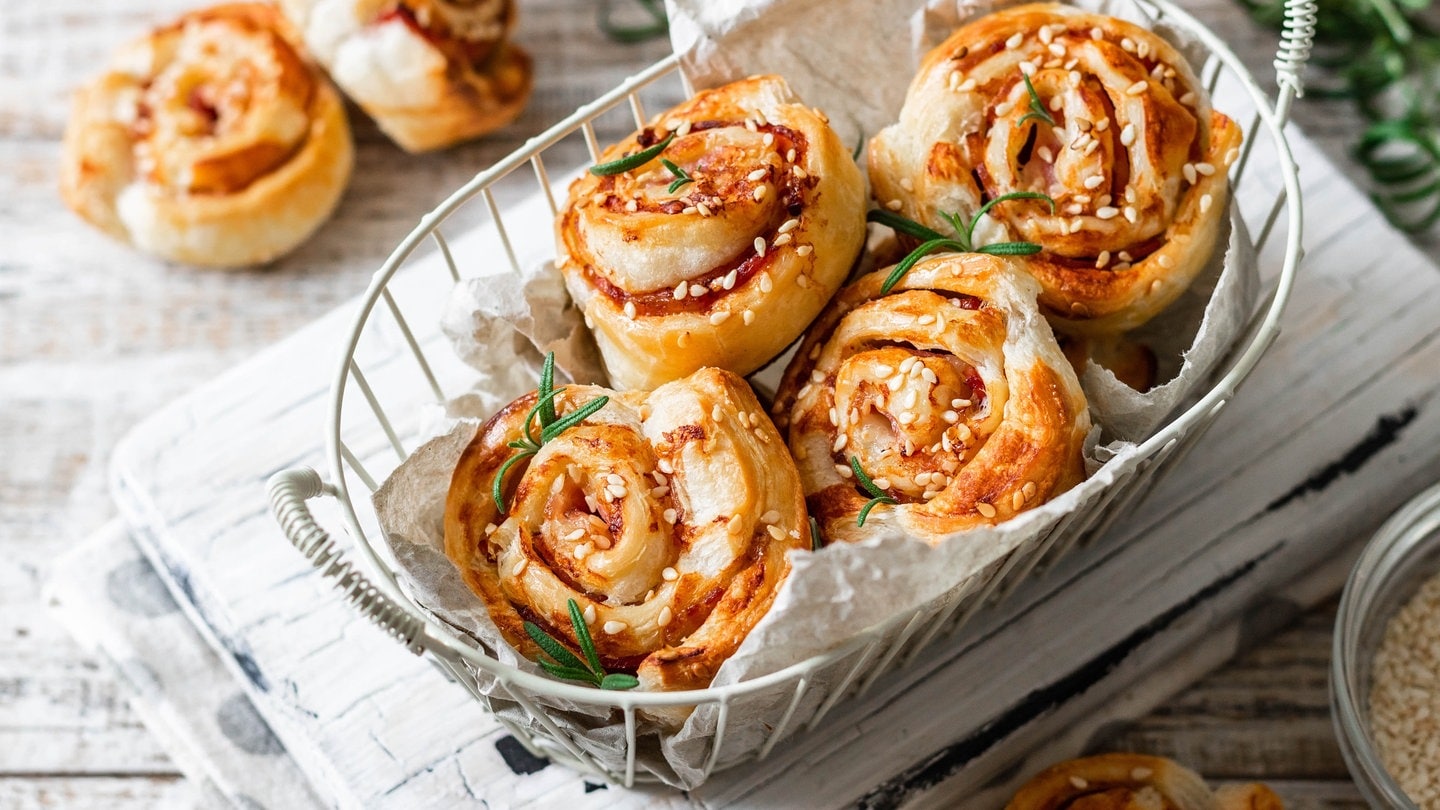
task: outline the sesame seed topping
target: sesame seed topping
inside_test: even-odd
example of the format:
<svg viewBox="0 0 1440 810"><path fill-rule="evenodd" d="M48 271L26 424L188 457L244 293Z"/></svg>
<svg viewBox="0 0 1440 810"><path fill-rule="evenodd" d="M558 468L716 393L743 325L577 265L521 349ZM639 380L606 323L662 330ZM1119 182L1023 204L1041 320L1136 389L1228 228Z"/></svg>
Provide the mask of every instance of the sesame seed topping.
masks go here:
<svg viewBox="0 0 1440 810"><path fill-rule="evenodd" d="M707 291L705 287L699 284L694 284L692 283L689 288L689 292L692 297L699 297L705 294Z"/></svg>
<svg viewBox="0 0 1440 810"><path fill-rule="evenodd" d="M669 461L665 459L660 459L657 463L657 469L666 474L673 474L674 471L673 467Z"/></svg>
<svg viewBox="0 0 1440 810"><path fill-rule="evenodd" d="M1111 252L1107 250L1102 250L1097 257L1095 263L1096 269L1102 269L1111 262Z"/></svg>
<svg viewBox="0 0 1440 810"><path fill-rule="evenodd" d="M1069 779L1070 784L1075 788L1081 790L1088 788L1089 784L1087 780L1077 775L1071 775Z"/></svg>
<svg viewBox="0 0 1440 810"><path fill-rule="evenodd" d="M1211 176L1215 174L1216 170L1214 166L1207 162L1203 162L1194 164L1195 169L1200 175L1207 176Z"/></svg>
<svg viewBox="0 0 1440 810"><path fill-rule="evenodd" d="M738 268L732 270L723 277L722 282L723 289L728 290L733 289L738 279Z"/></svg>
<svg viewBox="0 0 1440 810"><path fill-rule="evenodd" d="M848 442L848 434L841 433L843 434L838 435L832 446L832 452L837 453L844 449Z"/></svg>
<svg viewBox="0 0 1440 810"><path fill-rule="evenodd" d="M785 160L792 163L796 160L796 150L793 148L789 148L785 156Z"/></svg>
<svg viewBox="0 0 1440 810"><path fill-rule="evenodd" d="M593 604L587 604L582 613L585 624L594 624L597 618L596 609Z"/></svg>
<svg viewBox="0 0 1440 810"><path fill-rule="evenodd" d="M586 542L578 545L574 548L573 553L574 557L578 560L583 560L591 554L594 550L594 544L590 542Z"/></svg>
<svg viewBox="0 0 1440 810"><path fill-rule="evenodd" d="M853 473L849 466L836 464L834 466L838 474L843 478L848 479L852 477Z"/></svg>
<svg viewBox="0 0 1440 810"><path fill-rule="evenodd" d="M1018 511L1023 507L1025 500L1021 491L1016 491L1012 494L1011 501L1012 508L1014 511Z"/></svg>
<svg viewBox="0 0 1440 810"><path fill-rule="evenodd" d="M1084 180L1083 185L1087 190L1093 190L1099 187L1104 181L1104 177L1101 175L1092 175Z"/></svg>
<svg viewBox="0 0 1440 810"><path fill-rule="evenodd" d="M1023 33L1017 33L1006 39L1006 45L1007 49L1016 49L1023 43L1024 37Z"/></svg>
<svg viewBox="0 0 1440 810"><path fill-rule="evenodd" d="M1090 29L1090 35L1093 40L1103 40L1103 32L1101 28L1097 26Z"/></svg>
<svg viewBox="0 0 1440 810"><path fill-rule="evenodd" d="M778 229L778 234L786 234L798 227L800 223L798 218L792 218L785 221Z"/></svg>
<svg viewBox="0 0 1440 810"><path fill-rule="evenodd" d="M792 234L786 233L780 233L773 241L773 246L777 247L789 244L793 239Z"/></svg>
<svg viewBox="0 0 1440 810"><path fill-rule="evenodd" d="M1049 52L1053 55L1058 56L1063 56L1067 53L1065 47L1060 43L1051 43L1048 48Z"/></svg>
<svg viewBox="0 0 1440 810"><path fill-rule="evenodd" d="M1109 206L1100 207L1096 212L1096 216L1104 220L1109 220L1119 215L1120 211L1116 208Z"/></svg>
<svg viewBox="0 0 1440 810"><path fill-rule="evenodd" d="M1161 267L1167 269L1172 266L1172 261L1169 255L1162 253L1156 256L1156 261Z"/></svg>
<svg viewBox="0 0 1440 810"><path fill-rule="evenodd" d="M892 392L898 391L905 381L904 376L894 376L887 383L887 388Z"/></svg>
<svg viewBox="0 0 1440 810"><path fill-rule="evenodd" d="M1136 208L1130 204L1124 207L1123 212L1125 219L1131 223L1136 223L1138 219L1138 213Z"/></svg>
<svg viewBox="0 0 1440 810"><path fill-rule="evenodd" d="M651 497L658 498L662 497L670 492L670 487L667 485L661 485L651 488L649 493Z"/></svg>
<svg viewBox="0 0 1440 810"><path fill-rule="evenodd" d="M1211 194L1203 194L1199 201L1199 209L1202 214L1208 212L1214 202Z"/></svg>
<svg viewBox="0 0 1440 810"><path fill-rule="evenodd" d="M764 179L768 173L768 170L764 168L759 168L754 170L747 175L747 180L752 182Z"/></svg>
<svg viewBox="0 0 1440 810"><path fill-rule="evenodd" d="M768 186L764 185L759 185L753 189L752 194L753 199L758 202L764 199L768 191Z"/></svg>
<svg viewBox="0 0 1440 810"><path fill-rule="evenodd" d="M948 423L954 424L959 421L959 414L953 410L947 410L942 414L942 418Z"/></svg>
<svg viewBox="0 0 1440 810"><path fill-rule="evenodd" d="M678 516L676 510L673 508L666 508L662 515L667 524L674 524L676 521Z"/></svg>
<svg viewBox="0 0 1440 810"><path fill-rule="evenodd" d="M808 177L808 173L799 165L793 166L791 171L794 177L798 179L805 179Z"/></svg>
<svg viewBox="0 0 1440 810"><path fill-rule="evenodd" d="M1082 213L1083 207L1079 204L1070 204L1063 209L1065 214L1076 215ZM1068 223L1062 219L1061 222L1062 230L1068 231Z"/></svg>
<svg viewBox="0 0 1440 810"><path fill-rule="evenodd" d="M709 318L710 325L718 326L724 322L729 318L731 313L727 310L719 310L711 314Z"/></svg>
<svg viewBox="0 0 1440 810"><path fill-rule="evenodd" d="M1041 42L1048 45L1053 41L1053 33L1048 26L1044 26L1039 29L1038 36Z"/></svg>
<svg viewBox="0 0 1440 810"><path fill-rule="evenodd" d="M484 534L488 536L494 533L498 528L497 524L491 523L487 523L484 529Z"/></svg>
<svg viewBox="0 0 1440 810"><path fill-rule="evenodd" d="M768 293L772 291L773 287L772 279L768 273L761 273L759 280L759 287L762 293Z"/></svg>
<svg viewBox="0 0 1440 810"><path fill-rule="evenodd" d="M783 540L785 537L785 533L783 529L772 524L765 527L767 532L774 540Z"/></svg>
<svg viewBox="0 0 1440 810"><path fill-rule="evenodd" d="M1128 52L1134 52L1136 48L1135 42L1129 37L1122 38L1121 45L1122 49Z"/></svg>
<svg viewBox="0 0 1440 810"><path fill-rule="evenodd" d="M978 85L975 79L969 78L960 84L956 89L961 92L969 92L975 90Z"/></svg>
<svg viewBox="0 0 1440 810"><path fill-rule="evenodd" d="M727 531L731 533L738 533L742 525L743 521L741 514L734 514L727 522Z"/></svg>
<svg viewBox="0 0 1440 810"><path fill-rule="evenodd" d="M628 490L623 486L612 484L605 489L612 495L617 499L625 498L628 494Z"/></svg>
<svg viewBox="0 0 1440 810"><path fill-rule="evenodd" d="M742 318L743 324L747 326L753 323L755 316L754 312L748 308L742 311Z"/></svg>
<svg viewBox="0 0 1440 810"><path fill-rule="evenodd" d="M758 127L753 119L747 118L744 123L746 129L752 132L758 132Z"/></svg>
<svg viewBox="0 0 1440 810"><path fill-rule="evenodd" d="M1182 173L1187 182L1193 184L1197 182L1198 178L1195 166L1191 163L1185 163L1182 168Z"/></svg>
<svg viewBox="0 0 1440 810"><path fill-rule="evenodd" d="M899 211L903 206L902 200L896 199L891 199L886 204L886 209L893 211Z"/></svg>
<svg viewBox="0 0 1440 810"><path fill-rule="evenodd" d="M914 192L914 183L909 177L903 177L900 181L900 185L906 192Z"/></svg>
<svg viewBox="0 0 1440 810"><path fill-rule="evenodd" d="M687 215L692 215L697 213L698 209L694 206L687 206L682 209L682 214Z"/></svg>
<svg viewBox="0 0 1440 810"><path fill-rule="evenodd" d="M617 620L608 620L603 625L604 633L613 635L620 633L628 629L628 624Z"/></svg>
<svg viewBox="0 0 1440 810"><path fill-rule="evenodd" d="M1122 144L1127 147L1133 144L1136 136L1136 132L1133 124L1127 124L1122 131L1120 139Z"/></svg>
<svg viewBox="0 0 1440 810"><path fill-rule="evenodd" d="M765 146L769 146L773 145L774 141L774 136L772 133L766 132L762 138L762 142Z"/></svg>
<svg viewBox="0 0 1440 810"><path fill-rule="evenodd" d="M1194 104L1196 100L1196 94L1193 92L1187 92L1179 98L1179 102L1183 105L1190 106Z"/></svg>
<svg viewBox="0 0 1440 810"><path fill-rule="evenodd" d="M656 623L660 627L665 627L669 625L673 619L673 612L670 606L666 605L661 608L657 615Z"/></svg>
<svg viewBox="0 0 1440 810"><path fill-rule="evenodd" d="M1128 251L1120 250L1116 255L1117 258L1122 261L1129 262L1133 261L1132 255Z"/></svg>
<svg viewBox="0 0 1440 810"><path fill-rule="evenodd" d="M754 249L758 256L764 257L766 250L766 243L764 237L757 236L754 240Z"/></svg>
<svg viewBox="0 0 1440 810"><path fill-rule="evenodd" d="M683 137L691 132L692 122L687 120L688 121L683 121L678 129L674 130L677 137Z"/></svg>
<svg viewBox="0 0 1440 810"><path fill-rule="evenodd" d="M1036 153L1045 163L1054 163L1054 156L1052 150L1047 146L1041 146L1036 149Z"/></svg>
<svg viewBox="0 0 1440 810"><path fill-rule="evenodd" d="M985 502L978 502L976 505L976 511L984 517L988 519L994 518L998 512L993 505Z"/></svg>
<svg viewBox="0 0 1440 810"><path fill-rule="evenodd" d="M636 318L637 312L634 302L627 301L624 306L624 314L632 320Z"/></svg>
<svg viewBox="0 0 1440 810"><path fill-rule="evenodd" d="M916 414L910 411L905 411L900 414L898 420L903 425L913 424L917 419Z"/></svg>
<svg viewBox="0 0 1440 810"><path fill-rule="evenodd" d="M1148 82L1144 80L1139 80L1126 89L1126 94L1132 96L1137 96L1145 92L1148 87Z"/></svg>
<svg viewBox="0 0 1440 810"><path fill-rule="evenodd" d="M1020 62L1019 65L1021 72L1028 76L1033 76L1038 68L1033 62L1026 60Z"/></svg>
<svg viewBox="0 0 1440 810"><path fill-rule="evenodd" d="M599 512L599 507L598 503L594 497L590 495L585 495L585 501L590 512Z"/></svg>
<svg viewBox="0 0 1440 810"><path fill-rule="evenodd" d="M528 558L521 558L513 567L511 573L512 577L520 577L525 571L529 564Z"/></svg>
<svg viewBox="0 0 1440 810"><path fill-rule="evenodd" d="M1062 108L1064 99L1059 94L1051 97L1048 103L1048 108L1052 111L1058 111Z"/></svg>
<svg viewBox="0 0 1440 810"><path fill-rule="evenodd" d="M571 542L578 540L585 536L586 532L585 528L578 528L564 536L564 540Z"/></svg>
<svg viewBox="0 0 1440 810"><path fill-rule="evenodd" d="M625 210L632 213L638 211L638 202L634 199L628 200L625 206Z"/></svg>

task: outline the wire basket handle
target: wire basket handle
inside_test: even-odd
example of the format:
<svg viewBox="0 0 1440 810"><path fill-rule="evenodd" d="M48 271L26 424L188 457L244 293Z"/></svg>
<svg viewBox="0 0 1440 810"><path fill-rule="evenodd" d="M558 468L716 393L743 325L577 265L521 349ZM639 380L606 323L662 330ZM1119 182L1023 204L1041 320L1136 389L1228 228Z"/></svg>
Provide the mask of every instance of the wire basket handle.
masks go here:
<svg viewBox="0 0 1440 810"><path fill-rule="evenodd" d="M423 621L384 594L346 559L331 536L314 520L306 501L322 495L336 496L337 492L333 486L325 484L317 472L309 467L281 471L270 478L267 487L272 511L287 538L326 579L333 579L335 586L353 608L416 655L423 653L427 647Z"/></svg>
<svg viewBox="0 0 1440 810"><path fill-rule="evenodd" d="M1301 97L1304 91L1303 72L1309 59L1316 30L1318 11L1318 0L1286 0L1282 30L1277 54L1274 64L1280 89L1276 107L1277 118L1283 123L1288 120L1290 107L1294 99Z"/></svg>

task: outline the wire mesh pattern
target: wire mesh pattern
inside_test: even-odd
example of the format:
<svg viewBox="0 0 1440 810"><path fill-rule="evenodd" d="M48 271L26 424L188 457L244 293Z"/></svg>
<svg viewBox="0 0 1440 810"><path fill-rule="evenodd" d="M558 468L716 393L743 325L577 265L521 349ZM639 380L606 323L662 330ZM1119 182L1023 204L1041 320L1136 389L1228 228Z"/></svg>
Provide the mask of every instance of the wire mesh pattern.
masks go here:
<svg viewBox="0 0 1440 810"><path fill-rule="evenodd" d="M334 378L327 438L332 484L308 470L280 472L271 482L272 508L287 537L357 610L416 653L430 652L438 665L491 710L500 704L523 708L529 723L500 719L532 751L627 786L645 778L637 769L639 712L662 707L706 707L716 718L703 775L753 757L764 758L788 735L816 726L840 701L864 693L886 673L911 663L928 645L957 631L978 612L1106 530L1194 446L1274 339L1300 256L1299 180L1282 129L1292 101L1302 90L1301 72L1309 54L1316 14L1315 0L1290 0L1277 60L1279 97L1272 103L1225 44L1187 14L1164 0L1135 0L1150 19L1185 29L1211 52L1199 75L1212 95L1222 88L1254 105L1244 148L1231 172L1234 188L1252 190L1270 204L1259 212L1243 212L1266 270L1268 291L1228 362L1221 365L1208 390L1140 446L1140 462L1114 482L1092 508L1072 512L980 573L933 601L852 636L831 651L757 679L702 690L664 693L609 692L557 681L501 664L480 645L428 612L404 589L364 498L352 498L351 485L368 496L407 455L422 432L417 410L460 393L446 383L469 378L438 330L440 310L449 286L481 269L519 272L527 262L549 257L512 237L527 222L552 222L559 205L546 157L569 167L583 154L598 162L602 144L647 123L647 101L660 110L693 93L674 57L661 61L579 110L479 175L422 218L376 274L360 305ZM625 749L618 760L600 761L556 723L548 707L558 700L618 711L623 718ZM335 496L372 578L359 573L315 520L306 501L323 495ZM760 730L729 722L741 703L767 717ZM1256 147L1272 152L1274 172L1248 172Z"/></svg>

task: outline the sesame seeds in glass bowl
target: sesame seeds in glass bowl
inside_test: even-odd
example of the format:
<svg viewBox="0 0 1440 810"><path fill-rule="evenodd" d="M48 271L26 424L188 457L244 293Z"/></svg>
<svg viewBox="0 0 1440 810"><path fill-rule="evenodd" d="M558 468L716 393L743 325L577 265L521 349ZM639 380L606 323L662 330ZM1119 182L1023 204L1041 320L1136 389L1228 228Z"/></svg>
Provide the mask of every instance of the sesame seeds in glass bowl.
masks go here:
<svg viewBox="0 0 1440 810"><path fill-rule="evenodd" d="M1434 486L1414 498L1380 528L1359 557L1342 594L1336 625L1331 664L1331 710L1339 744L1350 772L1365 799L1374 807L1440 809L1440 486Z"/></svg>

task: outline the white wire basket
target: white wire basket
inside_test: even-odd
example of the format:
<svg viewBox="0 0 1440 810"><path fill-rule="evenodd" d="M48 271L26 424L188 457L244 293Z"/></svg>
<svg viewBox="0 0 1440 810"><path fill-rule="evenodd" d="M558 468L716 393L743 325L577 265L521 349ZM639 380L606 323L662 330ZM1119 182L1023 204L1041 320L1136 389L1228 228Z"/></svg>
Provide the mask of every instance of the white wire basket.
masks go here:
<svg viewBox="0 0 1440 810"><path fill-rule="evenodd" d="M1210 52L1199 74L1213 96L1220 88L1254 106L1244 149L1231 171L1236 198L1268 202L1240 212L1254 238L1267 290L1235 347L1200 396L1139 446L1140 463L1119 478L1092 507L1070 513L981 573L936 599L855 634L829 651L760 678L708 689L672 692L611 692L557 681L503 664L477 641L432 614L407 591L385 544L368 497L352 498L352 492L373 493L423 437L421 409L461 393L474 379L437 328L449 288L471 269L502 255L512 270L553 254L553 245L518 245L509 237L519 217L553 218L566 187L552 182L544 157L578 153L576 138L595 162L601 151L596 125L607 115L627 114L637 128L646 124L646 99L667 99L665 106L692 93L675 56L660 61L566 118L470 181L423 218L374 276L346 338L332 388L326 436L330 483L308 468L283 471L270 479L271 506L287 537L353 607L416 654L429 653L439 667L492 711L501 705L523 709L527 723L497 712L498 719L533 752L626 786L654 778L636 767L642 711L666 708L707 708L716 717L702 776L752 758L765 758L784 737L819 723L838 702L863 694L886 673L906 665L930 643L959 631L974 614L1104 531L1186 454L1229 401L1275 338L1300 257L1301 220L1299 178L1283 130L1293 100L1302 93L1301 71L1308 58L1316 17L1316 0L1287 0L1285 26L1276 62L1278 97L1272 101L1221 39L1167 0L1134 0L1145 15L1188 32ZM623 750L598 758L556 722L548 710L553 700L585 705L623 717ZM325 495L336 501L368 570L362 573L317 522L307 501ZM527 180L534 190L525 206L501 205L500 184ZM764 722L732 725L729 716L738 709ZM1265 151L1268 172L1246 172ZM448 240L442 227L464 236Z"/></svg>

